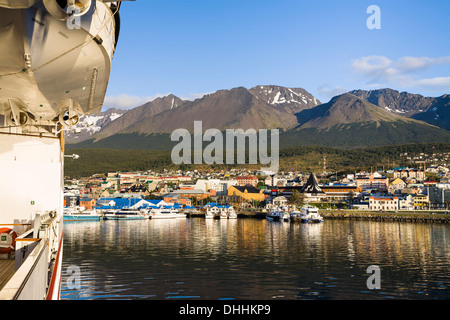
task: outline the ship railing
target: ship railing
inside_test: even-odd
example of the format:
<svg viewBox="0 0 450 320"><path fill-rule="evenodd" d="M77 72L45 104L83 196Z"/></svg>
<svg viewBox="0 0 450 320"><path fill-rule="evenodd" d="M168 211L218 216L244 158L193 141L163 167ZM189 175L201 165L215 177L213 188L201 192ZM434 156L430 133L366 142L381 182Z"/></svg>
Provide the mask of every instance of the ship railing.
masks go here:
<svg viewBox="0 0 450 320"><path fill-rule="evenodd" d="M58 251L59 240L61 236L62 228L60 225L60 219L55 212L49 212L35 215L34 226L16 239L16 247L15 264L16 270L13 276L0 292L0 300L42 300L46 298L51 284L51 280L50 276L55 264L55 258Z"/></svg>
<svg viewBox="0 0 450 320"><path fill-rule="evenodd" d="M55 123L53 124L45 124L41 125L37 124L31 125L24 125L12 126L12 125L1 127L0 125L0 134L7 135L14 135L29 136L38 137L57 138L60 132L65 129Z"/></svg>

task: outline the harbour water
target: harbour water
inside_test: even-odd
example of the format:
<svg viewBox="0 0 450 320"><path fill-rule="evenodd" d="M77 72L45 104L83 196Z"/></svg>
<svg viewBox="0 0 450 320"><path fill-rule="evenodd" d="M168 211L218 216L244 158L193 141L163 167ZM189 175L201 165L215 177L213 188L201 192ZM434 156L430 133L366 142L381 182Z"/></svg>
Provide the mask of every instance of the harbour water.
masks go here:
<svg viewBox="0 0 450 320"><path fill-rule="evenodd" d="M69 223L64 224L64 256L61 300L111 299L124 299L167 300L171 299L202 300L236 299L240 300L357 299L450 299L450 224L422 224L418 223L327 220L321 224L307 224L279 222L253 219L217 220L194 219L178 220L110 221ZM381 290L370 290L367 286L368 275L367 270L372 264L380 267Z"/></svg>

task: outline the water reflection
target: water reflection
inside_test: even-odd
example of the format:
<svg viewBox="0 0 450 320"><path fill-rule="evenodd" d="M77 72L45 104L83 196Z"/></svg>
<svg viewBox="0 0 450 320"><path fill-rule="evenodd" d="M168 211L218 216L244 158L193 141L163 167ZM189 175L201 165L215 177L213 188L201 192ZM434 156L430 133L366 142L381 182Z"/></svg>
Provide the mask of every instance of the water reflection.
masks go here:
<svg viewBox="0 0 450 320"><path fill-rule="evenodd" d="M449 259L450 255L449 243L450 225L353 221L326 221L322 224L310 225L249 219L223 220L188 219L182 220L109 221L64 224L65 234L63 272L68 266L75 265L81 268L81 288L71 289L66 283L70 275L64 275L62 286L62 299L254 299L258 300L275 299L383 299L387 298L430 299L447 299L450 295ZM370 265L379 265L382 271L382 289L374 291L367 290L366 281L369 275L365 272Z"/></svg>

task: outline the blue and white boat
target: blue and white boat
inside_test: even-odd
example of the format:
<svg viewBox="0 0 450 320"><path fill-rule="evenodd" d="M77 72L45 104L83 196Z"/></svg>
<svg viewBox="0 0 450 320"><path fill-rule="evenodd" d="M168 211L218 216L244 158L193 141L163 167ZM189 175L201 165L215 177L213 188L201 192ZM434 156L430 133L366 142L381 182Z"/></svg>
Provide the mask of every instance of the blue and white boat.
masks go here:
<svg viewBox="0 0 450 320"><path fill-rule="evenodd" d="M267 213L266 218L267 220L272 221L279 221L281 216L281 211L278 209L272 209Z"/></svg>
<svg viewBox="0 0 450 320"><path fill-rule="evenodd" d="M64 222L77 222L96 221L100 221L102 216L102 215L96 212L96 210L86 210L82 211L74 207L70 207L68 208L64 208L64 212L63 219Z"/></svg>

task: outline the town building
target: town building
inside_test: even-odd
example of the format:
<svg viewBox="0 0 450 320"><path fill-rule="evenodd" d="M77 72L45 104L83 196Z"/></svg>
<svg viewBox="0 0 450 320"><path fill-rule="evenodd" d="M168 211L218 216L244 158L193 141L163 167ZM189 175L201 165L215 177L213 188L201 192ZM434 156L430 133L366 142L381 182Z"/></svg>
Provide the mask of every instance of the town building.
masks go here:
<svg viewBox="0 0 450 320"><path fill-rule="evenodd" d="M207 179L199 179L194 186L194 189L201 190L205 192L207 192L211 190L214 190L217 196L226 196L228 192L229 187L236 185L238 185L238 181L234 180L227 180L211 179L205 180Z"/></svg>
<svg viewBox="0 0 450 320"><path fill-rule="evenodd" d="M400 178L395 178L389 185L389 192L393 194L394 193L400 192L407 187L407 184Z"/></svg>
<svg viewBox="0 0 450 320"><path fill-rule="evenodd" d="M258 202L264 201L266 196L265 197L264 190L262 190L258 189L251 185L241 186L235 185L237 186L231 186L228 190L228 197L229 201L235 203L239 203L243 201L260 201Z"/></svg>
<svg viewBox="0 0 450 320"><path fill-rule="evenodd" d="M413 196L413 201L414 209L417 210L421 210L428 209L429 207L429 196L424 194L418 194Z"/></svg>
<svg viewBox="0 0 450 320"><path fill-rule="evenodd" d="M356 180L356 186L360 188L363 192L366 191L387 191L389 186L389 179L376 173L377 174L372 174L368 176L357 177Z"/></svg>
<svg viewBox="0 0 450 320"><path fill-rule="evenodd" d="M417 169L405 168L395 168L393 174L394 179L398 178L403 179L415 179L418 181L424 181L426 176L425 171Z"/></svg>
<svg viewBox="0 0 450 320"><path fill-rule="evenodd" d="M322 185L321 188L322 191L325 192L326 196L328 199L332 199L340 201L345 201L350 200L359 196L359 194L363 191L358 187L354 185Z"/></svg>
<svg viewBox="0 0 450 320"><path fill-rule="evenodd" d="M377 197L371 196L369 199L369 210L380 211L397 211L399 208L399 198L397 197Z"/></svg>
<svg viewBox="0 0 450 320"><path fill-rule="evenodd" d="M93 198L80 198L80 207L83 207L87 209L87 210L91 210L95 208L96 206L96 200Z"/></svg>
<svg viewBox="0 0 450 320"><path fill-rule="evenodd" d="M202 200L207 198L216 196L216 194L214 190L210 190L209 192L204 192L203 190L199 190L193 189L195 190L176 190L169 193L163 196L178 196L178 197L191 199L194 198L198 200Z"/></svg>
<svg viewBox="0 0 450 320"><path fill-rule="evenodd" d="M450 184L438 184L435 186L429 187L428 190L429 200L431 208L438 209L448 210L450 206Z"/></svg>
<svg viewBox="0 0 450 320"><path fill-rule="evenodd" d="M326 193L322 190L314 173L311 173L307 181L303 187L302 186L301 192L303 193L305 202L319 202L323 200L323 199L327 197Z"/></svg>
<svg viewBox="0 0 450 320"><path fill-rule="evenodd" d="M414 210L414 204L413 195L409 194L408 195L400 197L399 198L399 210L404 210L402 211L410 210Z"/></svg>
<svg viewBox="0 0 450 320"><path fill-rule="evenodd" d="M255 187L257 186L259 180L258 179L256 176L239 176L234 178L235 181L236 179L238 187L239 186L242 186L251 185Z"/></svg>
<svg viewBox="0 0 450 320"><path fill-rule="evenodd" d="M192 206L192 201L190 198L186 197L181 197L180 195L176 194L168 194L163 197L164 202L168 203L169 204L177 204L183 206Z"/></svg>
<svg viewBox="0 0 450 320"><path fill-rule="evenodd" d="M288 204L288 200L286 197L282 196L278 196L273 198L266 204L266 209L270 210L271 209L275 209L283 207L286 207Z"/></svg>

